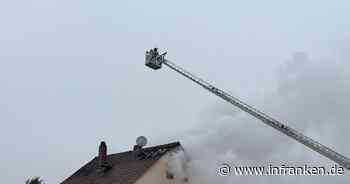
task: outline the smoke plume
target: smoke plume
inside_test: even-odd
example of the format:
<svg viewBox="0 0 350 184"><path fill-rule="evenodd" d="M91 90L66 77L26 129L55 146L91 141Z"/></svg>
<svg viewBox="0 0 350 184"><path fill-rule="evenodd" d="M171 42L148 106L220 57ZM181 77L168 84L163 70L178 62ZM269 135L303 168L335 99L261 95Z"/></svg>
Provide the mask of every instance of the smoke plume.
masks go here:
<svg viewBox="0 0 350 184"><path fill-rule="evenodd" d="M221 164L226 163L232 166L267 166L271 164L277 165L301 166L305 164L312 166L324 166L329 168L335 164L333 162L273 129L234 107L219 104L209 112L211 118L206 118L198 124L198 128L183 135L181 141L191 160L188 164L191 183L198 184L221 183L255 183L259 184L268 183L349 183L350 175L347 170L343 176L236 176L232 175L226 176L219 176L217 170ZM350 147L348 143L350 126L349 122L350 108L349 96L350 92L350 65L348 61L350 57L345 48L349 48L350 42L342 43L341 47L329 58L313 59L303 52L299 52L290 57L289 61L285 62L276 73L277 88L270 94L257 101L253 106L325 145L332 148L348 157L350 156Z"/></svg>

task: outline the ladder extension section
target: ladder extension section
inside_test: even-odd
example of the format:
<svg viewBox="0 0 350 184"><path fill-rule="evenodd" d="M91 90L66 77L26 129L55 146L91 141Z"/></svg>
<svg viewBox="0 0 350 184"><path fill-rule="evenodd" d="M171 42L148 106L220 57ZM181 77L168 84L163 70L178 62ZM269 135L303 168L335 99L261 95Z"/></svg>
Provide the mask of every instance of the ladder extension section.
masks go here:
<svg viewBox="0 0 350 184"><path fill-rule="evenodd" d="M165 65L194 82L228 102L246 112L260 120L264 123L272 127L290 137L301 143L324 156L330 159L349 170L350 170L350 159L340 154L312 139L285 125L262 112L261 112L245 103L234 97L228 93L224 91L217 88L209 83L194 75L170 61L163 58L161 63Z"/></svg>

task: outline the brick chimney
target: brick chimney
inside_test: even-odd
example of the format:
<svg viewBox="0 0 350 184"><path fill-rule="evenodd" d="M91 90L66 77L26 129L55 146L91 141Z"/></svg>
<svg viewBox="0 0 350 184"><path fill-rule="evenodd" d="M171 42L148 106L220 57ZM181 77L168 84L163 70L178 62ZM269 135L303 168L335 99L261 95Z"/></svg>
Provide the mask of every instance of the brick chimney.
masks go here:
<svg viewBox="0 0 350 184"><path fill-rule="evenodd" d="M102 167L107 164L107 147L105 142L103 141L102 141L99 146L99 153L98 158L99 162L99 166Z"/></svg>
<svg viewBox="0 0 350 184"><path fill-rule="evenodd" d="M112 168L112 166L108 163L107 158L107 146L105 142L103 141L102 141L99 146L98 160L98 164L97 171L99 173L104 173L108 171L108 170Z"/></svg>

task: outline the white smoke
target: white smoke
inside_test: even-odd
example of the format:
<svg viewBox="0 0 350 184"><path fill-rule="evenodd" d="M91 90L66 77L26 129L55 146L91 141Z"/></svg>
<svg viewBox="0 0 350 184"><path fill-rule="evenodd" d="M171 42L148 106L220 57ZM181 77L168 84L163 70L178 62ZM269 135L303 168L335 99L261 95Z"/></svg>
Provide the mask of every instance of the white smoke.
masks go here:
<svg viewBox="0 0 350 184"><path fill-rule="evenodd" d="M186 182L184 181L188 179L187 165L186 164L188 160L185 153L181 148L180 150L176 150L168 154L167 163L167 172L168 172L175 177L173 179L176 184L181 184Z"/></svg>
<svg viewBox="0 0 350 184"><path fill-rule="evenodd" d="M239 166L267 166L271 164L279 165L283 164L296 166L307 165L332 167L334 163L307 148L246 114L234 108L225 111L220 110L208 112L212 117L199 124L199 128L184 135L181 141L191 160L188 164L191 183L198 184L221 183L337 183L349 183L350 175L347 170L343 176L237 176L232 175L225 177L218 175L217 168L223 163ZM350 110L350 103L349 99L350 91L350 67L348 50L339 49L332 58L310 59L305 53L298 53L289 61L281 67L277 74L278 86L275 91L263 99L254 105L261 110L312 138L324 144L349 157L350 153L350 147L348 143L350 126L349 122ZM341 49L345 47L343 42Z"/></svg>

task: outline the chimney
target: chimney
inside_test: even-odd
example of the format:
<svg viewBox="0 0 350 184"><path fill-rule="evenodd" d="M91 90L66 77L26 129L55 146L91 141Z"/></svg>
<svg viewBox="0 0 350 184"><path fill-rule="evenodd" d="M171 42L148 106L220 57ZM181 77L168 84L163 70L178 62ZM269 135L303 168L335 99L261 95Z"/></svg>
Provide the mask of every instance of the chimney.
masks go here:
<svg viewBox="0 0 350 184"><path fill-rule="evenodd" d="M105 173L106 172L113 167L107 162L107 147L105 142L103 141L102 141L99 146L98 161L98 165L96 171L101 174Z"/></svg>
<svg viewBox="0 0 350 184"><path fill-rule="evenodd" d="M103 140L100 144L99 149L99 153L98 157L99 161L99 165L100 167L106 164L107 162L107 147L105 142Z"/></svg>

